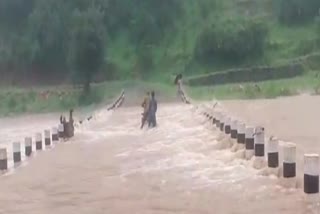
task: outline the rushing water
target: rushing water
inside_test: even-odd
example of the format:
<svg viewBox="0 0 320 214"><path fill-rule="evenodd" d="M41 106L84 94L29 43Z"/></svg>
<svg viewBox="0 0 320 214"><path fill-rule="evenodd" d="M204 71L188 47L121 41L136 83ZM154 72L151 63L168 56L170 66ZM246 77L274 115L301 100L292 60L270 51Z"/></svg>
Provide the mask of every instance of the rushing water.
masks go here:
<svg viewBox="0 0 320 214"><path fill-rule="evenodd" d="M75 138L68 142L62 142L24 161L22 167L12 168L8 174L0 177L0 213L7 214L15 213L48 214L54 213L67 214L79 213L90 214L122 214L127 213L138 214L177 213L181 214L244 213L262 213L297 214L306 213L301 190L291 189L287 190L280 187L278 178L270 176L261 176L258 171L252 168L250 162L238 158L228 149L219 149L222 143L227 140L188 105L170 104L159 106L158 119L159 126L155 129L139 130L141 108L122 108L115 112L100 111L94 119L77 128ZM10 142L20 140L29 135L48 127L51 128L58 120L57 115L45 115L5 119L0 122L1 127L0 134L3 145L10 148Z"/></svg>

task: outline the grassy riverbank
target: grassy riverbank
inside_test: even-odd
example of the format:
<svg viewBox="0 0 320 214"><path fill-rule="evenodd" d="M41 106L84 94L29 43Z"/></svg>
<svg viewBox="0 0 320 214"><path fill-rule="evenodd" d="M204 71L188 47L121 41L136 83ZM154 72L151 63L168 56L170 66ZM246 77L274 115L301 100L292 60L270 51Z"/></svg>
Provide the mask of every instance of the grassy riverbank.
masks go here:
<svg viewBox="0 0 320 214"><path fill-rule="evenodd" d="M169 100L174 100L176 89L170 82L154 82L132 81L120 81L116 82L109 82L93 85L91 94L86 97L81 96L81 88L76 88L64 86L54 87L28 88L10 88L2 89L0 93L0 116L9 116L13 114L64 111L71 108L75 108L110 104L114 98L118 96L121 90L125 88L127 97L131 102L134 100L139 101L147 90L155 90L162 101ZM316 73L290 79L267 81L254 84L253 83L237 84L230 84L206 87L191 87L185 86L187 92L189 96L196 100L209 100L213 98L222 99L246 99L269 98L275 98L281 96L287 96L305 93L319 93L320 85L320 81ZM49 92L47 98L45 92Z"/></svg>
<svg viewBox="0 0 320 214"><path fill-rule="evenodd" d="M49 87L19 88L2 88L0 91L0 116L9 116L14 114L27 113L35 113L48 112L65 111L71 108L87 107L90 106L106 105L110 104L120 93L122 89L126 90L127 97L130 99L138 99L143 97L144 93L148 90L154 90L163 97L169 97L175 94L175 90L174 86L167 84L149 82L133 81L117 81L112 82L108 82L97 84L93 84L91 92L88 96L84 97L82 94L82 89L69 86Z"/></svg>
<svg viewBox="0 0 320 214"><path fill-rule="evenodd" d="M270 98L274 98L284 96L289 96L304 93L318 94L320 91L320 79L312 75L303 76L289 79L266 81L258 83L230 84L216 86L202 87L186 87L187 93L192 97L201 100L206 100L214 98L221 99L247 99Z"/></svg>

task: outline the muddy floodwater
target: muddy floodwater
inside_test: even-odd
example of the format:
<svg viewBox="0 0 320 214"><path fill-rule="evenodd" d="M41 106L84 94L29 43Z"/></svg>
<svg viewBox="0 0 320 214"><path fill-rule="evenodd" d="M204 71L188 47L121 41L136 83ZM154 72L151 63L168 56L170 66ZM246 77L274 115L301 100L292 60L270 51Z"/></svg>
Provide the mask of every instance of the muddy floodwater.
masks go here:
<svg viewBox="0 0 320 214"><path fill-rule="evenodd" d="M276 177L259 175L258 171L252 168L250 162L238 158L228 149L217 149L222 138L221 134L195 112L192 106L181 104L163 104L159 106L158 119L159 127L151 130L139 130L141 108L132 107L122 108L114 112L100 111L94 119L77 128L75 136L71 141L63 142L36 154L31 159L26 159L20 167L10 169L6 175L0 176L0 214L147 214L276 214L296 214L307 213L301 189L283 189ZM54 114L1 119L0 124L1 145L10 148L9 141L17 141L42 129L55 125L58 121L58 116ZM238 106L229 103L225 106L238 109Z"/></svg>

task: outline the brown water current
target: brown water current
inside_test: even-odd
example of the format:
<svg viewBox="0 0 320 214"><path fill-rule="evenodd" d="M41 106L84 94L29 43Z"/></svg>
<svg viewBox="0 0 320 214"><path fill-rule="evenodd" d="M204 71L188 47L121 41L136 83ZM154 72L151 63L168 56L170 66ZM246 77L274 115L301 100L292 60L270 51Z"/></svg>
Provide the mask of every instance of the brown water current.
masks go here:
<svg viewBox="0 0 320 214"><path fill-rule="evenodd" d="M30 159L24 158L22 166L10 170L6 175L0 176L0 214L111 214L221 214L296 214L307 213L301 189L282 189L276 177L259 175L258 171L251 167L250 162L238 158L228 149L217 149L224 137L193 110L192 106L181 104L159 104L158 121L159 126L154 129L139 130L140 122L141 108L132 107L122 108L114 112L101 111L90 121L77 128L75 137L67 142L61 142L54 146L36 154ZM0 129L1 144L10 150L10 142L21 140L25 137L43 129L54 126L58 121L58 114L9 118L0 120ZM14 165L10 155L10 166Z"/></svg>

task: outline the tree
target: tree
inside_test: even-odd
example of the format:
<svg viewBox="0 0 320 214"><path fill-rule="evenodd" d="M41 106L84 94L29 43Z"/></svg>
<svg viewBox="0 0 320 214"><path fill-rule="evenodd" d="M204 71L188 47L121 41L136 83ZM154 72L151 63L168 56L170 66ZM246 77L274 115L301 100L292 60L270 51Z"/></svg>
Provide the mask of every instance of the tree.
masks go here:
<svg viewBox="0 0 320 214"><path fill-rule="evenodd" d="M4 0L0 1L0 24L3 28L4 25L7 29L16 30L24 29L24 27L26 23L27 18L32 11L34 6L34 0Z"/></svg>
<svg viewBox="0 0 320 214"><path fill-rule="evenodd" d="M93 2L89 7L82 9L84 10L75 9L73 13L70 38L71 40L69 48L69 59L70 65L72 69L77 80L84 85L84 94L88 94L90 91L90 84L95 74L102 68L104 64L105 54L105 43L106 31L103 22L104 12L102 8L97 5Z"/></svg>
<svg viewBox="0 0 320 214"><path fill-rule="evenodd" d="M37 65L46 70L50 70L56 68L60 69L65 70L67 65L66 58L67 56L66 51L66 47L68 43L68 39L67 37L70 19L70 15L68 11L71 9L70 5L64 4L64 0L36 0L36 5L32 13L29 17L28 24L28 34L32 43L34 43L37 48L34 54L33 64Z"/></svg>
<svg viewBox="0 0 320 214"><path fill-rule="evenodd" d="M218 19L206 28L199 34L195 49L194 56L199 62L210 63L214 60L217 59L227 62L243 61L250 57L257 57L261 56L268 38L268 26L264 23L257 20L242 18L244 19L238 18L237 19L231 18L226 19Z"/></svg>
<svg viewBox="0 0 320 214"><path fill-rule="evenodd" d="M274 0L278 14L278 18L282 23L289 24L300 24L314 19L315 16L318 15L320 6L320 1L318 0Z"/></svg>

